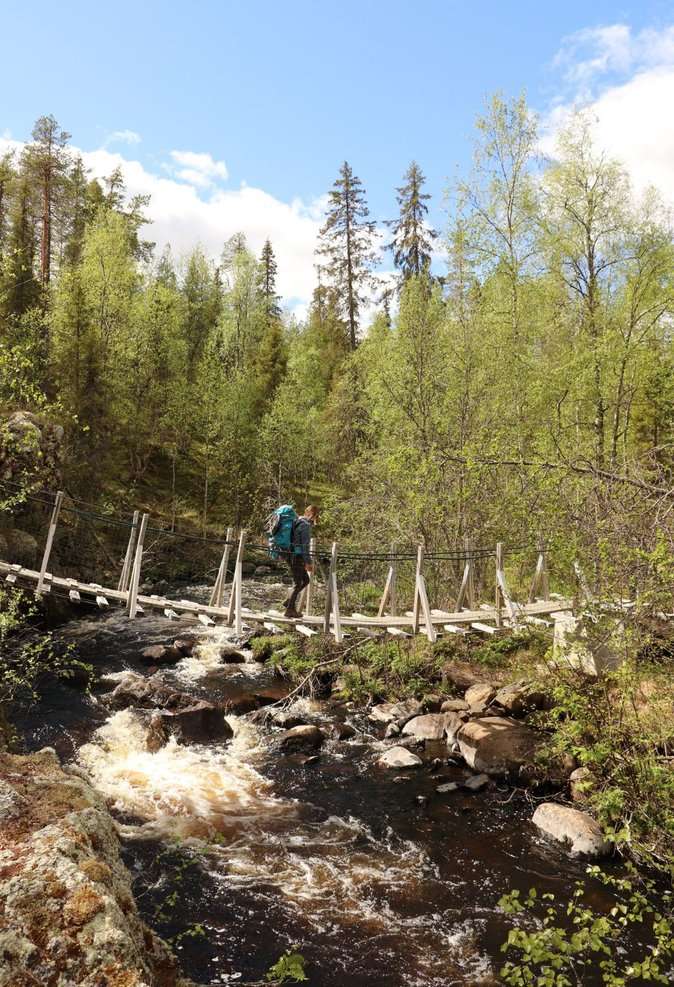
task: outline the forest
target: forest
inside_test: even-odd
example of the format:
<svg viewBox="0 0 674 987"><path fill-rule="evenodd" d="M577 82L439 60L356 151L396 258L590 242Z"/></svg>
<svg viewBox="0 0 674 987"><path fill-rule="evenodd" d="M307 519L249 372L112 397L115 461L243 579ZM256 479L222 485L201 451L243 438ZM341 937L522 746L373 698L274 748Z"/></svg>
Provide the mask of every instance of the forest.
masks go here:
<svg viewBox="0 0 674 987"><path fill-rule="evenodd" d="M0 408L27 408L63 426L66 439L64 488L106 510L146 505L170 524L216 533L229 524L258 524L275 503L319 501L329 529L354 543L424 543L438 551L464 542L518 544L542 535L554 548L561 567L581 557L597 580L615 577L619 558L629 548L631 580L635 579L634 552L650 557L671 534L668 494L671 485L674 397L671 332L674 247L669 212L654 190L637 196L623 167L596 149L591 116L579 111L559 134L554 155L542 157L537 120L524 101L495 95L476 124L472 171L446 192L447 229L430 229L423 170L413 161L391 198L395 218L377 226L369 215L365 185L344 161L331 190L316 256L316 285L306 319L289 317L276 290L277 265L271 241L255 257L242 233L227 240L218 259L207 256L198 243L185 258L154 250L144 212L149 201L128 195L120 170L99 181L91 179L53 116L39 118L23 150L0 161Z"/></svg>

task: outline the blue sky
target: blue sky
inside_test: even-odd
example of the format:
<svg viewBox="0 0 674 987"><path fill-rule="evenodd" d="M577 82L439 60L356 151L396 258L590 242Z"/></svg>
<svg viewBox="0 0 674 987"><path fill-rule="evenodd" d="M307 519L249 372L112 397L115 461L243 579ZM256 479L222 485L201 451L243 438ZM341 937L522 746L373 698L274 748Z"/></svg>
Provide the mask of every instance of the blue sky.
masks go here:
<svg viewBox="0 0 674 987"><path fill-rule="evenodd" d="M79 2L7 4L3 12L0 135L25 140L37 115L50 112L73 134L73 144L89 153L101 148L134 162L147 173L189 185L201 202L226 191L234 219L245 218L246 204L233 200L242 183L265 194L247 208L265 210L266 196L287 206L300 199L305 220L312 217L345 157L365 183L374 218L385 219L394 211L394 188L412 157L420 162L435 200L434 219L442 223L441 198L448 181L469 164L473 121L487 95L498 89L513 95L525 89L532 104L545 115L557 104L572 101L589 78L586 96L597 99L612 86L623 84L654 63L643 51L605 59L607 39L594 33L618 25L628 28L631 48L639 37L658 38L674 24L672 2L587 3L495 2L470 3L448 0L318 3L290 1L249 4L201 0L185 4L119 0L114 6ZM179 248L189 239L189 216L180 217ZM201 232L197 221L193 239L209 239L216 231ZM251 239L261 236L265 220L255 221ZM165 188L162 208L171 211L170 188ZM669 65L670 53L656 58L658 68ZM101 156L89 162L95 170L107 161ZM284 221L281 210L270 225Z"/></svg>

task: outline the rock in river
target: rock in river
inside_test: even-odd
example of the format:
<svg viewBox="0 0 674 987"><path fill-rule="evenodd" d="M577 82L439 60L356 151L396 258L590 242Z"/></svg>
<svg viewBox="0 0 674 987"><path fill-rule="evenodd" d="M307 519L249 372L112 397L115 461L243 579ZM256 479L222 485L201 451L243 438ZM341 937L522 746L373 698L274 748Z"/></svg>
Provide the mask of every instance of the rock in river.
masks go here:
<svg viewBox="0 0 674 987"><path fill-rule="evenodd" d="M517 769L523 764L532 758L540 741L534 732L518 721L503 717L485 717L465 723L458 732L457 738L462 756L472 769L492 775L506 774Z"/></svg>
<svg viewBox="0 0 674 987"><path fill-rule="evenodd" d="M407 736L413 736L420 740L443 740L449 730L453 741L457 726L463 726L463 721L458 718L457 714L449 712L450 713L431 713L415 717L408 721L403 728L402 733Z"/></svg>
<svg viewBox="0 0 674 987"><path fill-rule="evenodd" d="M143 662L149 665L170 664L175 664L182 660L186 655L174 645L167 645L159 643L146 647L141 653L141 658Z"/></svg>
<svg viewBox="0 0 674 987"><path fill-rule="evenodd" d="M321 747L326 737L319 728L313 725L298 725L284 732L281 736L278 742L278 749L284 753L309 752Z"/></svg>
<svg viewBox="0 0 674 987"><path fill-rule="evenodd" d="M610 852L610 844L605 838L598 822L586 812L570 807L554 803L542 803L535 811L532 821L537 828L557 841L570 846L570 852L574 855L580 854L592 857L604 856Z"/></svg>
<svg viewBox="0 0 674 987"><path fill-rule="evenodd" d="M173 711L162 711L160 714L162 726L167 733L173 736L181 743L205 743L211 741L222 741L232 737L233 731L225 718L223 709L205 701L196 701L190 706Z"/></svg>
<svg viewBox="0 0 674 987"><path fill-rule="evenodd" d="M414 768L422 765L422 760L415 754L403 747L396 746L391 748L387 751L378 759L377 764L382 767L396 769Z"/></svg>

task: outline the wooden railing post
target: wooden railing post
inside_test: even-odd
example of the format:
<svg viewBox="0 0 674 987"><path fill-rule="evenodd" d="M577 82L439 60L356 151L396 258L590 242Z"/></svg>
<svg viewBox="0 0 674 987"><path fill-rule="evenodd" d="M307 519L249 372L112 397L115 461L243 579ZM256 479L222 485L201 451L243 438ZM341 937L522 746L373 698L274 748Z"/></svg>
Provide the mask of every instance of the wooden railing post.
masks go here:
<svg viewBox="0 0 674 987"><path fill-rule="evenodd" d="M415 582L412 631L415 636L418 632L419 626L419 618L421 598L420 595L420 578L422 573L422 569L424 553L424 545L420 542L417 552L417 559L415 577Z"/></svg>
<svg viewBox="0 0 674 987"><path fill-rule="evenodd" d="M236 628L236 633L240 635L242 618L241 611L241 592L243 555L247 532L243 528L240 533L233 579L231 586L227 617L227 624L231 626L234 621Z"/></svg>
<svg viewBox="0 0 674 987"><path fill-rule="evenodd" d="M333 577L333 571L335 562L334 544L328 574L326 581L324 610L323 623L323 633L328 634L330 630L330 619L332 611Z"/></svg>
<svg viewBox="0 0 674 987"><path fill-rule="evenodd" d="M500 627L502 622L501 612L502 602L502 591L500 581L500 574L503 568L503 545L499 541L496 546L496 551L495 566L496 570L495 577L495 622L497 627Z"/></svg>
<svg viewBox="0 0 674 987"><path fill-rule="evenodd" d="M118 590L124 592L128 591L131 573L140 512L136 510L133 515L130 533L123 564L121 575L118 584Z"/></svg>
<svg viewBox="0 0 674 987"><path fill-rule="evenodd" d="M336 643L340 643L343 639L337 582L337 543L333 541L331 556L331 565L330 569L331 575L331 604L333 623L333 631Z"/></svg>
<svg viewBox="0 0 674 987"><path fill-rule="evenodd" d="M226 542L214 586L210 598L209 605L220 609L223 605L224 593L227 575L227 570L233 536L233 528L228 526L226 534Z"/></svg>
<svg viewBox="0 0 674 987"><path fill-rule="evenodd" d="M542 597L546 602L549 598L549 580L548 575L545 544L541 538L538 545L538 555L536 567L528 598L529 603L535 602L539 590Z"/></svg>
<svg viewBox="0 0 674 987"><path fill-rule="evenodd" d="M130 578L130 584L127 599L127 615L131 618L135 618L138 608L137 600L140 581L140 576L142 561L144 539L149 517L148 513L143 513L141 520L136 542L134 562Z"/></svg>
<svg viewBox="0 0 674 987"><path fill-rule="evenodd" d="M456 602L456 610L460 611L466 601L468 610L473 610L475 606L474 561L471 543L469 539L465 537L464 542L465 563L462 580Z"/></svg>
<svg viewBox="0 0 674 987"><path fill-rule="evenodd" d="M387 601L389 605L389 612L391 616L395 616L397 607L396 594L396 578L397 574L395 556L395 546L392 544L390 548L390 563L384 590L380 602L378 613L379 618L385 615Z"/></svg>
<svg viewBox="0 0 674 987"><path fill-rule="evenodd" d="M55 501L52 512L39 575L36 592L41 593L49 592L51 587L46 584L47 569L55 533L64 495L62 491L58 491L56 495Z"/></svg>
<svg viewBox="0 0 674 987"><path fill-rule="evenodd" d="M313 594L313 588L316 570L317 561L316 556L316 540L313 536L310 540L310 552L312 568L312 572L309 576L309 582L303 591L302 596L303 598L298 607L298 611L304 611L305 616L309 616L312 610Z"/></svg>

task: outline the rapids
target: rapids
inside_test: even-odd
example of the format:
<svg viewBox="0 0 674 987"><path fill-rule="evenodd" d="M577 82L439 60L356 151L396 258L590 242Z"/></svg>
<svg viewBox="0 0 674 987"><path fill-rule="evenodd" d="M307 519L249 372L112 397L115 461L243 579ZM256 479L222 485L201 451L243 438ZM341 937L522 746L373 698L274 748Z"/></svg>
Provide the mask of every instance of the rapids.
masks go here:
<svg viewBox="0 0 674 987"><path fill-rule="evenodd" d="M316 762L277 753L271 733L244 716L228 717L235 734L226 744L181 745L172 740L154 754L145 749L145 730L133 710L110 712L100 698L125 668L140 670L139 653L145 645L180 633L179 625L154 616L130 622L115 614L88 621L74 621L61 631L97 669L103 681L91 698L61 686L36 718L21 725L29 747L56 745L62 757L76 762L108 800L119 824L139 906L146 920L174 945L187 975L203 986L259 981L284 950L295 945L306 958L310 987L444 987L495 983L507 926L496 905L504 891L532 886L563 896L585 869L539 839L529 823L533 805L504 788L473 794L461 790L442 796L434 792L440 782L461 779L464 768L444 761L439 770L395 773L374 766L383 746L366 719L353 712L346 715L359 732L349 741L328 740ZM218 644L233 634L222 628L197 630L202 644L194 656L160 672L166 682L199 698L230 698L252 693L273 698L283 694L267 667L254 664L224 665L218 657ZM325 720L344 717L345 710L324 703L307 710Z"/></svg>

